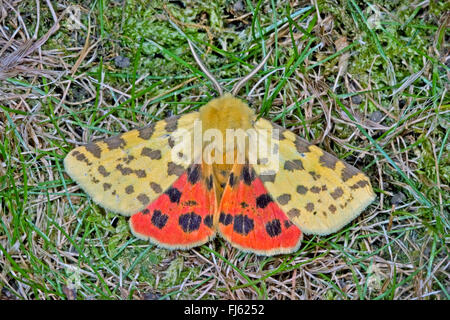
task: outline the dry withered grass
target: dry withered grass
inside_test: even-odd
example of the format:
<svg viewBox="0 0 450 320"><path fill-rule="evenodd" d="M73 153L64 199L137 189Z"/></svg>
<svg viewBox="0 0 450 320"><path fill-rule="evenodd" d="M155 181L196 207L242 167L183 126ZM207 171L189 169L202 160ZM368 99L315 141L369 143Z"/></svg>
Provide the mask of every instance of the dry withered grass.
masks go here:
<svg viewBox="0 0 450 320"><path fill-rule="evenodd" d="M275 15L270 3L252 7L242 1L212 7L199 0L197 9L181 1L164 6L156 4L147 8L123 1L89 3L2 0L0 7L0 299L412 299L449 299L448 218L449 169L448 144L448 14L442 9L436 14L427 2L399 5L391 10L388 3L374 1L372 9L356 1L348 1L346 5L279 1ZM199 48L214 53L202 57L228 88L262 57L261 37L267 47L275 50L266 70L246 88L248 100L260 113L366 171L379 197L360 217L338 233L325 237L306 237L298 253L267 258L243 253L220 239L190 251L166 251L131 237L126 219L96 206L63 171L62 158L76 145L141 126L174 113L182 113L202 105L212 94L209 85L196 71L184 37L184 32L198 41ZM239 52L250 48L249 55Z"/></svg>

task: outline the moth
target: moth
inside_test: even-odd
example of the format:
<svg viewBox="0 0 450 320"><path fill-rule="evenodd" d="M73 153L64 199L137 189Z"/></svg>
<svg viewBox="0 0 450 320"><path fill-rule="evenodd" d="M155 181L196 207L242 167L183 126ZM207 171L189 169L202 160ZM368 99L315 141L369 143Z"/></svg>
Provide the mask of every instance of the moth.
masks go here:
<svg viewBox="0 0 450 320"><path fill-rule="evenodd" d="M375 198L370 181L362 172L280 126L256 115L246 102L236 97L241 87L263 67L271 53L247 76L237 83L230 93L226 93L202 62L189 41L190 48L197 63L214 85L220 95L195 112L170 117L141 128L75 148L64 159L65 170L96 203L109 210L130 217L129 222L133 234L165 248L176 249L188 249L206 243L218 234L240 250L266 256L295 252L299 247L304 234L326 235L337 231L360 214Z"/></svg>

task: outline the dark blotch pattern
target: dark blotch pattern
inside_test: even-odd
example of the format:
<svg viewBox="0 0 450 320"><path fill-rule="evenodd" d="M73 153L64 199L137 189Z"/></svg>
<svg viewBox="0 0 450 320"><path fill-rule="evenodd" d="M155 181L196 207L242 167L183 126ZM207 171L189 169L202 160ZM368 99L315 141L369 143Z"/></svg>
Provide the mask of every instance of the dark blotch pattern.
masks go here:
<svg viewBox="0 0 450 320"><path fill-rule="evenodd" d="M75 151L74 154L75 155L77 160L82 161L86 160L87 159L85 155L81 153L79 153L79 152L75 154Z"/></svg>
<svg viewBox="0 0 450 320"><path fill-rule="evenodd" d="M202 220L201 216L193 212L191 212L181 215L180 214L179 220L178 222L183 231L187 233L195 231L199 229Z"/></svg>
<svg viewBox="0 0 450 320"><path fill-rule="evenodd" d="M309 171L311 172L308 172L314 180L316 180L320 178L322 176L318 174L314 171Z"/></svg>
<svg viewBox="0 0 450 320"><path fill-rule="evenodd" d="M79 161L84 162L89 166L93 164L90 162L89 161L84 154L79 152L80 151L75 151L71 154Z"/></svg>
<svg viewBox="0 0 450 320"><path fill-rule="evenodd" d="M297 193L304 195L308 190L305 186L301 185L298 185L297 188Z"/></svg>
<svg viewBox="0 0 450 320"><path fill-rule="evenodd" d="M101 148L95 143L90 143L85 146L85 147L87 151L91 153L94 157L99 158L101 157Z"/></svg>
<svg viewBox="0 0 450 320"><path fill-rule="evenodd" d="M169 197L170 201L173 202L179 203L179 201L181 197L182 194L178 189L171 187L165 192Z"/></svg>
<svg viewBox="0 0 450 320"><path fill-rule="evenodd" d="M142 210L142 214L146 215L150 213L150 210L146 208L147 209Z"/></svg>
<svg viewBox="0 0 450 320"><path fill-rule="evenodd" d="M334 170L337 162L339 161L337 158L329 154L324 152L322 156L319 159L320 164L323 166Z"/></svg>
<svg viewBox="0 0 450 320"><path fill-rule="evenodd" d="M338 187L331 193L330 194L333 198L335 200L339 198L343 195L344 192L343 192L342 188Z"/></svg>
<svg viewBox="0 0 450 320"><path fill-rule="evenodd" d="M353 190L360 188L362 188L370 184L365 180L361 180L359 181L350 187Z"/></svg>
<svg viewBox="0 0 450 320"><path fill-rule="evenodd" d="M334 212L335 214L337 210L336 206L335 206L332 204L331 204L328 209L329 209L330 212L334 214Z"/></svg>
<svg viewBox="0 0 450 320"><path fill-rule="evenodd" d="M143 205L147 205L150 201L149 197L147 195L143 194L139 194L137 197L137 198Z"/></svg>
<svg viewBox="0 0 450 320"><path fill-rule="evenodd" d="M233 219L233 216L230 214L226 214L223 212L221 212L219 218L219 223L220 223L226 226L232 223Z"/></svg>
<svg viewBox="0 0 450 320"><path fill-rule="evenodd" d="M276 219L274 219L266 224L265 228L268 235L273 238L274 237L278 236L282 232L280 220Z"/></svg>
<svg viewBox="0 0 450 320"><path fill-rule="evenodd" d="M174 175L181 176L185 171L184 167L180 165L178 165L172 162L169 162L168 165L168 169L167 171L169 176L172 175Z"/></svg>
<svg viewBox="0 0 450 320"><path fill-rule="evenodd" d="M245 202L241 202L240 204L243 209L247 208L248 207L250 206Z"/></svg>
<svg viewBox="0 0 450 320"><path fill-rule="evenodd" d="M110 150L121 148L125 147L126 145L125 141L120 137L123 135L117 135L119 136L112 137L104 140Z"/></svg>
<svg viewBox="0 0 450 320"><path fill-rule="evenodd" d="M147 176L145 170L139 169L134 171L136 175L140 178L145 178Z"/></svg>
<svg viewBox="0 0 450 320"><path fill-rule="evenodd" d="M273 183L275 181L276 175L271 173L272 174L262 174L259 176L260 180L264 183L265 182L271 182Z"/></svg>
<svg viewBox="0 0 450 320"><path fill-rule="evenodd" d="M164 214L160 211L158 210L154 210L151 220L151 223L158 228L161 229L165 226L168 220L168 215Z"/></svg>
<svg viewBox="0 0 450 320"><path fill-rule="evenodd" d="M304 168L301 160L293 160L291 161L286 161L284 165L284 169L289 171L300 170L304 170Z"/></svg>
<svg viewBox="0 0 450 320"><path fill-rule="evenodd" d="M314 209L314 204L310 202L308 203L307 204L305 208L307 211L312 212Z"/></svg>
<svg viewBox="0 0 450 320"><path fill-rule="evenodd" d="M177 123L179 116L174 116L165 120L166 122L165 130L168 132L174 132L177 128Z"/></svg>
<svg viewBox="0 0 450 320"><path fill-rule="evenodd" d="M110 183L104 183L103 186L104 191L105 191L109 190L112 186Z"/></svg>
<svg viewBox="0 0 450 320"><path fill-rule="evenodd" d="M122 175L130 175L134 170L128 167L124 167L122 164L118 164L116 167L116 169L120 171Z"/></svg>
<svg viewBox="0 0 450 320"><path fill-rule="evenodd" d="M153 160L157 160L161 159L161 151L159 150L152 150L151 148L145 147L144 147L141 152L142 157L143 156L146 156Z"/></svg>
<svg viewBox="0 0 450 320"><path fill-rule="evenodd" d="M107 171L103 165L100 165L98 168L98 172L104 177L106 177L110 175L110 172Z"/></svg>
<svg viewBox="0 0 450 320"><path fill-rule="evenodd" d="M342 171L341 176L344 182L345 182L351 178L359 173L358 169L354 168L353 166L349 165L346 163L344 163L345 166Z"/></svg>
<svg viewBox="0 0 450 320"><path fill-rule="evenodd" d="M154 128L155 124L152 124L148 126L140 129L138 129L139 137L146 140L150 139L154 131Z"/></svg>
<svg viewBox="0 0 450 320"><path fill-rule="evenodd" d="M300 215L300 210L296 209L298 208L294 208L290 210L287 213L288 217L293 218L299 217Z"/></svg>
<svg viewBox="0 0 450 320"><path fill-rule="evenodd" d="M130 185L125 188L125 192L128 194L132 194L134 191L134 187L131 185Z"/></svg>
<svg viewBox="0 0 450 320"><path fill-rule="evenodd" d="M297 136L294 143L298 152L299 153L303 153L310 152L309 148L310 144L305 140Z"/></svg>
<svg viewBox="0 0 450 320"><path fill-rule="evenodd" d="M171 135L168 140L169 147L172 148L175 146L175 141L173 137Z"/></svg>
<svg viewBox="0 0 450 320"><path fill-rule="evenodd" d="M282 205L286 205L291 199L291 195L289 194L284 194L282 195L277 198L277 202Z"/></svg>
<svg viewBox="0 0 450 320"><path fill-rule="evenodd" d="M133 155L128 155L121 160L125 161L126 164L128 164L133 160L135 159Z"/></svg>
<svg viewBox="0 0 450 320"><path fill-rule="evenodd" d="M244 235L246 235L254 229L254 220L245 215L240 214L235 216L233 226L233 230L238 233Z"/></svg>
<svg viewBox="0 0 450 320"><path fill-rule="evenodd" d="M268 204L273 201L273 200L269 194L262 194L256 198L256 203L257 207L262 208L268 207L267 206Z"/></svg>
<svg viewBox="0 0 450 320"><path fill-rule="evenodd" d="M99 180L94 177L92 177L91 181L96 184L100 182L100 180Z"/></svg>
<svg viewBox="0 0 450 320"><path fill-rule="evenodd" d="M320 193L322 189L321 188L317 186L314 186L309 190L313 193Z"/></svg>
<svg viewBox="0 0 450 320"><path fill-rule="evenodd" d="M159 194L160 193L162 192L162 189L160 185L154 182L152 182L151 181L150 186L154 192Z"/></svg>

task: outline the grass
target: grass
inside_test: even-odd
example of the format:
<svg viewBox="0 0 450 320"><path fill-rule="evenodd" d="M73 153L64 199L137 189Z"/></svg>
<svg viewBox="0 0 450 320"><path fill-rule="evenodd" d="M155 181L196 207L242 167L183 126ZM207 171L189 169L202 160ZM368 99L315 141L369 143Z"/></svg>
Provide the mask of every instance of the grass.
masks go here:
<svg viewBox="0 0 450 320"><path fill-rule="evenodd" d="M3 1L0 45L0 299L375 299L449 299L448 247L449 215L449 99L448 95L449 53L449 6L445 2L375 1L354 0L306 2L272 1L198 1L195 6L188 2L105 1L60 1L58 7L27 1ZM261 257L239 251L220 238L200 247L186 251L170 251L159 248L131 236L126 218L107 211L92 202L64 172L62 159L74 146L148 124L171 115L196 110L214 96L213 88L196 65L189 51L186 37L194 41L206 64L224 87L230 88L272 49L273 53L266 66L241 92L258 114L274 121L363 170L371 180L378 197L360 217L338 232L328 236L306 236L300 249L294 254L271 257ZM129 65L117 65L116 56L129 57Z"/></svg>

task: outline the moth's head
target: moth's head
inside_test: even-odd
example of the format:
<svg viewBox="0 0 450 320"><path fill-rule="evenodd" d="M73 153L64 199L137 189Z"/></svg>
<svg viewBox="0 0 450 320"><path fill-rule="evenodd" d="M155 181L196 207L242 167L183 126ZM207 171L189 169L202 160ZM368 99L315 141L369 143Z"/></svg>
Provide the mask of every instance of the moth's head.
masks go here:
<svg viewBox="0 0 450 320"><path fill-rule="evenodd" d="M253 110L249 108L245 102L229 93L226 93L220 97L214 99L209 102L199 110L203 128L204 131L210 129L217 129L221 131L224 137L226 134L226 129L241 129L246 130L251 128L251 123L255 115Z"/></svg>

